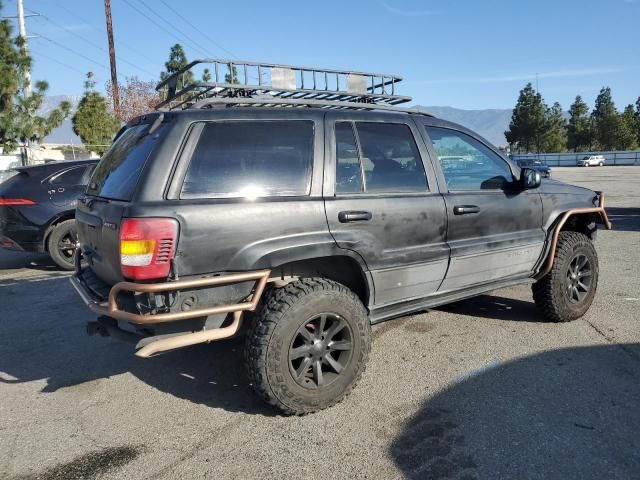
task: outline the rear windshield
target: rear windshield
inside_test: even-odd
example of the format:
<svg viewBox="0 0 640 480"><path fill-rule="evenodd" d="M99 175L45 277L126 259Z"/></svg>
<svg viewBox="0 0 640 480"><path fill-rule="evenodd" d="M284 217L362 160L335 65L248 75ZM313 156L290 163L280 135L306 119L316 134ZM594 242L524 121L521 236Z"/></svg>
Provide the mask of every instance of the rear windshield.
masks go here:
<svg viewBox="0 0 640 480"><path fill-rule="evenodd" d="M86 191L87 194L118 200L130 200L140 176L145 163L155 143L154 135L147 135L150 124L142 124L127 128L111 147L104 155L94 171Z"/></svg>

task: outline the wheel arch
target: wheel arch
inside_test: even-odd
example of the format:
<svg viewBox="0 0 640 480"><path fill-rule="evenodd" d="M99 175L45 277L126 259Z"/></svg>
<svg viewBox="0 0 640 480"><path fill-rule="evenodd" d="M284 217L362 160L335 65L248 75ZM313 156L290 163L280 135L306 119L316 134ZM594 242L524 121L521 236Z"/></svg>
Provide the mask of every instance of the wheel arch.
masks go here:
<svg viewBox="0 0 640 480"><path fill-rule="evenodd" d="M604 195L599 191L599 202L598 207L588 208L575 208L566 210L558 213L547 231L547 239L545 243L545 248L540 260L536 266L536 273L535 278L539 279L545 276L552 268L558 241L558 237L561 231L574 231L585 234L593 240L596 230L595 224L600 223L604 225L606 229L611 229L612 225L608 218L607 214L604 207Z"/></svg>
<svg viewBox="0 0 640 480"><path fill-rule="evenodd" d="M323 277L343 284L357 295L367 308L374 295L372 278L359 260L348 254L333 254L335 255L313 257L295 260L271 267L271 280L275 281L279 279L284 280L294 277Z"/></svg>
<svg viewBox="0 0 640 480"><path fill-rule="evenodd" d="M47 227L43 236L42 245L43 251L49 253L48 246L49 237L55 228L61 223L65 221L75 219L75 210L70 210L57 214L49 223Z"/></svg>

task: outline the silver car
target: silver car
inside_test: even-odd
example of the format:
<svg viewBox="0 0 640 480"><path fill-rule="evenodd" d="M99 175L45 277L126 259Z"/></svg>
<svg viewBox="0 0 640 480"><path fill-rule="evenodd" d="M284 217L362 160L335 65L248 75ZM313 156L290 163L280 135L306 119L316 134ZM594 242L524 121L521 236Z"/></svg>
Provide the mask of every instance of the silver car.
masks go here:
<svg viewBox="0 0 640 480"><path fill-rule="evenodd" d="M585 167L594 166L604 166L605 161L605 157L602 155L589 155L591 156L586 156L582 159L577 161L577 165Z"/></svg>

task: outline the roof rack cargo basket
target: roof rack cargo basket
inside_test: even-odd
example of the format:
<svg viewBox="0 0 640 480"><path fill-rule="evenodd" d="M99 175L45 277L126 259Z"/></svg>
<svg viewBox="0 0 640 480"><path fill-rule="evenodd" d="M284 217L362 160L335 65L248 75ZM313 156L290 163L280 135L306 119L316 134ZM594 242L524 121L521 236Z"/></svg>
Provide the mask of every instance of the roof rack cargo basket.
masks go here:
<svg viewBox="0 0 640 480"><path fill-rule="evenodd" d="M396 85L403 79L396 75L295 66L222 59L199 59L192 62L160 82L156 88L160 93L162 101L155 108L162 110L211 107L218 105L286 106L291 107L312 106L339 109L349 108L356 109L392 109L396 105L411 101L411 97L396 95ZM195 80L196 73L201 76L201 80Z"/></svg>

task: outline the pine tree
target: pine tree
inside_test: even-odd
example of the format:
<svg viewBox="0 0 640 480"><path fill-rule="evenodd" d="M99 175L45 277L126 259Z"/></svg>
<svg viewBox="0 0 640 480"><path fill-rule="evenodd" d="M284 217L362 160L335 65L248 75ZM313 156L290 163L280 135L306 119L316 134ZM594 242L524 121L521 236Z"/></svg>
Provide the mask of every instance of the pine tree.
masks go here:
<svg viewBox="0 0 640 480"><path fill-rule="evenodd" d="M543 141L543 152L556 153L567 151L567 127L562 108L558 102L555 102L552 107L546 110L545 115L545 125Z"/></svg>
<svg viewBox="0 0 640 480"><path fill-rule="evenodd" d="M528 152L534 151L540 152L542 148L545 128L546 124L545 115L546 107L540 93L535 91L531 83L529 83L520 92L518 100L513 110L512 117L509 127L509 130L505 132L505 136L512 149Z"/></svg>
<svg viewBox="0 0 640 480"><path fill-rule="evenodd" d="M636 118L633 105L629 104L620 116L616 140L616 148L619 150L632 150L638 147L637 138L637 125L638 119Z"/></svg>
<svg viewBox="0 0 640 480"><path fill-rule="evenodd" d="M183 48L180 44L175 44L170 50L169 58L165 65L166 70L160 73L160 78L163 80L183 68L189 63ZM193 83L193 72L188 71L178 77L177 82L177 91L179 91L187 85Z"/></svg>
<svg viewBox="0 0 640 480"><path fill-rule="evenodd" d="M76 113L72 119L74 132L79 136L84 144L92 151L94 151L101 155L106 151L114 136L120 127L120 123L110 112L105 98L94 90L95 84L92 72L88 72L85 84L85 93L78 106Z"/></svg>
<svg viewBox="0 0 640 480"><path fill-rule="evenodd" d="M202 78L202 82L207 83L211 80L212 77L209 69L207 68L205 68L203 72Z"/></svg>
<svg viewBox="0 0 640 480"><path fill-rule="evenodd" d="M60 125L71 109L69 102L63 102L46 117L42 117L36 114L43 102L48 85L45 81L39 81L35 83L35 88L31 95L25 97L26 80L25 73L31 69L32 60L25 48L24 42L21 37L14 38L11 24L6 20L0 20L0 146L4 152L11 152L19 145L28 141L39 142L55 128ZM0 12L3 5L0 1Z"/></svg>
<svg viewBox="0 0 640 480"><path fill-rule="evenodd" d="M567 129L567 147L575 152L582 151L589 149L592 142L592 131L588 114L590 110L579 94L569 109L570 118Z"/></svg>
<svg viewBox="0 0 640 480"><path fill-rule="evenodd" d="M638 98L635 105L636 105L635 115L636 119L636 132L637 142L639 146L640 144L640 97L638 97Z"/></svg>
<svg viewBox="0 0 640 480"><path fill-rule="evenodd" d="M595 135L598 145L601 150L611 150L615 149L617 141L617 132L620 121L614 102L611 95L611 89L608 87L603 87L596 99L595 107L592 113L592 118L594 119Z"/></svg>

